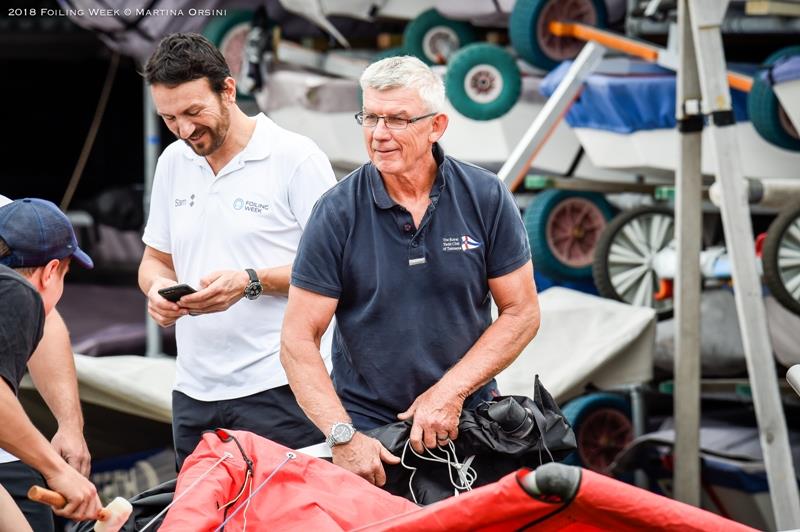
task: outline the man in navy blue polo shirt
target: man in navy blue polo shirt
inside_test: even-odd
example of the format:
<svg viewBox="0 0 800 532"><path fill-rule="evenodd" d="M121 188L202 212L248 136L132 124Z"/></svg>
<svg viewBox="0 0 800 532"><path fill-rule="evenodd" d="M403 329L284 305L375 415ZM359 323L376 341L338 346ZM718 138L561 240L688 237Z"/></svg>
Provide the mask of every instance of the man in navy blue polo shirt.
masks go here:
<svg viewBox="0 0 800 532"><path fill-rule="evenodd" d="M357 432L402 419L413 419L410 441L417 451L457 437L459 413L498 393L493 377L512 362L535 335L539 325L539 309L527 236L512 195L493 173L446 156L437 143L447 128L442 81L425 65L413 57L391 57L370 65L362 76L363 110L355 116L362 128L370 160L322 196L311 215L293 265L289 300L283 325L281 359L300 406L326 436L335 462L380 486L386 482L382 464L399 462L376 440ZM334 313L337 319L333 347L333 380L329 379L317 346ZM491 323L491 298L498 305L499 319Z"/></svg>

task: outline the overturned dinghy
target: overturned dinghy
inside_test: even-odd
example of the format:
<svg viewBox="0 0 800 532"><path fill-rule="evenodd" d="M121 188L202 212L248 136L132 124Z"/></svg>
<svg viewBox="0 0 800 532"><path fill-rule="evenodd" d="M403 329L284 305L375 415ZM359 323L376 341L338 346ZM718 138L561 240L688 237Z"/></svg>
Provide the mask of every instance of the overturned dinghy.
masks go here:
<svg viewBox="0 0 800 532"><path fill-rule="evenodd" d="M703 531L707 530L748 531L752 529L735 522L580 468L558 464L546 464L533 472L523 469L461 496L420 508L404 499L392 496L359 477L323 460L295 453L284 447L246 432L222 430L208 433L184 466L172 505L158 531L186 530L207 531L224 530L245 530L245 516L250 530L326 530L402 531L513 530L534 527L538 530L670 530ZM134 515L123 530L144 530L148 525L133 524ZM153 515L154 507L143 508L139 515Z"/></svg>

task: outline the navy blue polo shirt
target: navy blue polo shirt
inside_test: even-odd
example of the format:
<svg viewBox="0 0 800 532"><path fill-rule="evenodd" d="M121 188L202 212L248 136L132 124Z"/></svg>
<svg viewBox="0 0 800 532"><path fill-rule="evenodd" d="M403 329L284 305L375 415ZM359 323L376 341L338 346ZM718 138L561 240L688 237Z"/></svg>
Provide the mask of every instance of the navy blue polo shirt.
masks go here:
<svg viewBox="0 0 800 532"><path fill-rule="evenodd" d="M417 228L410 213L389 196L377 168L371 163L360 167L323 195L315 206L302 237L292 271L292 285L338 299L332 355L334 388L359 429L366 429L396 421L396 415L405 410L464 356L491 323L491 302L488 279L502 276L523 266L531 257L527 235L515 202L504 184L489 171L445 156L437 143L432 150L439 168L430 193L431 204ZM488 397L495 387L493 381L465 402L465 409Z"/></svg>

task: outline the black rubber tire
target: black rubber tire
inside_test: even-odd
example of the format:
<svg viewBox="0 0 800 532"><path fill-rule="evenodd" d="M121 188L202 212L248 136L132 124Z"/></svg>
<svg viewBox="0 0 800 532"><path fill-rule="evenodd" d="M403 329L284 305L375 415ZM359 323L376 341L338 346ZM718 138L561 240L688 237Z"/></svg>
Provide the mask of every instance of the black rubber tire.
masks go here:
<svg viewBox="0 0 800 532"><path fill-rule="evenodd" d="M622 396L612 393L604 393L593 393L576 398L567 403L563 408L562 412L571 426L576 436L576 441L580 440L580 433L582 429L582 424L585 419L593 413L603 409L609 409L618 411L630 420L631 418L631 409L627 400ZM584 467L590 466L582 462L578 450L567 456L562 463Z"/></svg>
<svg viewBox="0 0 800 532"><path fill-rule="evenodd" d="M231 32L238 31L240 26L251 23L253 18L253 11L247 10L228 10L226 15L218 17L212 18L209 22L203 29L203 35L224 54L225 50L222 49L226 39ZM229 64L232 75L238 81L240 76L241 64L233 65ZM253 95L237 90L237 97L244 99L253 99Z"/></svg>
<svg viewBox="0 0 800 532"><path fill-rule="evenodd" d="M537 194L526 210L524 216L524 221L532 251L534 267L540 273L554 280L560 280L579 281L591 279L592 275L592 265L588 264L584 267L574 267L559 260L549 246L546 233L548 219L559 203L565 200L578 197L595 204L603 214L607 222L613 217L614 209L601 194L594 192L583 192L549 189Z"/></svg>
<svg viewBox="0 0 800 532"><path fill-rule="evenodd" d="M657 214L661 214L674 219L674 213L672 209L660 206L642 206L622 212L611 221L601 235L596 248L595 259L592 266L592 277L600 295L607 298L628 303L617 291L612 282L608 260L611 246L620 231L635 218ZM673 314L673 305L665 305L662 309L656 309L657 320L669 319Z"/></svg>
<svg viewBox="0 0 800 532"><path fill-rule="evenodd" d="M800 139L797 135L798 131L788 131L782 122L780 116L782 109L779 101L768 80L762 79L760 73L753 77L753 84L747 99L748 115L753 126L761 137L774 146L793 151L800 151ZM800 46L790 46L777 51L769 56L764 62L764 66L769 68L782 58L796 55L800 55Z"/></svg>
<svg viewBox="0 0 800 532"><path fill-rule="evenodd" d="M517 0L510 16L509 23L509 36L513 46L521 58L536 67L548 71L556 67L564 59L552 57L547 50L543 49L538 38L537 29L540 16L547 5L551 2L559 2L564 0ZM597 22L594 26L604 29L607 25L607 8L604 0L592 0Z"/></svg>
<svg viewBox="0 0 800 532"><path fill-rule="evenodd" d="M409 55L414 55L427 64L431 65L441 63L441 58L433 57L426 52L425 37L433 28L442 27L453 32L458 40L456 50L476 41L475 29L467 22L452 20L441 15L434 8L425 11L409 22L404 30L403 47ZM444 57L444 62L448 62L449 57Z"/></svg>
<svg viewBox="0 0 800 532"><path fill-rule="evenodd" d="M501 47L492 44L476 43L460 49L450 57L445 80L445 86L448 99L455 109L468 118L485 121L497 118L507 113L518 101L521 90L521 75L513 56ZM467 76L474 70L483 71L483 75L474 74L469 77L490 80L495 77L489 71L494 70L499 76L502 87L493 99L488 101L478 101L468 91L466 86Z"/></svg>
<svg viewBox="0 0 800 532"><path fill-rule="evenodd" d="M795 223L800 224L800 202L783 211L769 226L762 250L762 261L764 280L772 295L787 309L800 316L800 299L794 298L787 288L778 263L780 248L784 245L788 230ZM800 267L795 267L796 275L800 275Z"/></svg>

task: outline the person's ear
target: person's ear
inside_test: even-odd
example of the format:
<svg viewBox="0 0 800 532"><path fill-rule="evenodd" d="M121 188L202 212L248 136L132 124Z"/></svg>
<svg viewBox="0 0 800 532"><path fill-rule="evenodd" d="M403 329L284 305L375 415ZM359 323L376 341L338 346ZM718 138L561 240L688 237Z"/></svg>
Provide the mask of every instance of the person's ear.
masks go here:
<svg viewBox="0 0 800 532"><path fill-rule="evenodd" d="M429 136L430 143L434 143L438 141L443 135L447 127L449 120L446 114L440 113L432 118L432 130Z"/></svg>
<svg viewBox="0 0 800 532"><path fill-rule="evenodd" d="M60 273L59 268L61 261L57 259L53 259L41 268L41 283L43 287L48 287L60 280Z"/></svg>
<svg viewBox="0 0 800 532"><path fill-rule="evenodd" d="M235 103L236 99L236 82L234 78L230 76L224 79L223 99L227 104L231 104Z"/></svg>

